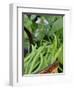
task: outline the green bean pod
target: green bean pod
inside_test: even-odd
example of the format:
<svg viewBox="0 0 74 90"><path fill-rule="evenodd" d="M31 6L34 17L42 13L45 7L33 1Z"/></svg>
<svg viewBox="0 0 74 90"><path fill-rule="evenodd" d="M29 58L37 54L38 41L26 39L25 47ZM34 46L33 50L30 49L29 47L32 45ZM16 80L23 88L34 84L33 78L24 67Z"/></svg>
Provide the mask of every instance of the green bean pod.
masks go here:
<svg viewBox="0 0 74 90"><path fill-rule="evenodd" d="M43 61L43 56L44 55L40 54L40 62L39 67L32 73L37 73L40 69L42 67Z"/></svg>
<svg viewBox="0 0 74 90"><path fill-rule="evenodd" d="M34 58L34 59L31 64L31 66L28 73L30 74L32 72L33 68L34 65L36 61L39 57L39 55L42 51L44 48L45 47L41 47L37 49L39 50L38 51L35 57Z"/></svg>

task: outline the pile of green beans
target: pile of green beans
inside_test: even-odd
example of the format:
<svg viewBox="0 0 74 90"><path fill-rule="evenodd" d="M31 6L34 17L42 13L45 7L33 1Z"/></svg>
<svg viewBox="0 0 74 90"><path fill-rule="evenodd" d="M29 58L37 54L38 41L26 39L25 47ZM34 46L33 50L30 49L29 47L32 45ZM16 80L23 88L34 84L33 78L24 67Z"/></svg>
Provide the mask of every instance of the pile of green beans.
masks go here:
<svg viewBox="0 0 74 90"><path fill-rule="evenodd" d="M42 45L37 48L35 44L35 46L33 45L32 44L32 49L31 53L28 54L24 59L24 73L27 74L35 74L42 70L46 67L47 67L55 62L59 55L62 49L62 44L58 49L57 46L57 39L55 35L54 42L51 44L46 43L48 42L44 42L43 45Z"/></svg>

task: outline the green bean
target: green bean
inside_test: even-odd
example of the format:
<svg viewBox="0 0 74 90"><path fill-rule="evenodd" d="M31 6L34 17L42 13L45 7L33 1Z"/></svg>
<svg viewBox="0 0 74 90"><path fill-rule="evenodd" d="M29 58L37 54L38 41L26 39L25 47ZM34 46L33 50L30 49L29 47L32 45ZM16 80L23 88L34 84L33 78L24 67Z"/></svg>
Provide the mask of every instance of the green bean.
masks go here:
<svg viewBox="0 0 74 90"><path fill-rule="evenodd" d="M43 69L49 65L50 63L51 65L51 56L50 52L52 51L53 45L49 45L47 49L46 54L43 59L44 59L43 62L44 63L42 67L42 69Z"/></svg>
<svg viewBox="0 0 74 90"><path fill-rule="evenodd" d="M48 54L45 55L47 56L44 56L45 65L47 66L48 64L47 60Z"/></svg>
<svg viewBox="0 0 74 90"><path fill-rule="evenodd" d="M39 59L33 67L32 73L34 71L36 67L40 64Z"/></svg>
<svg viewBox="0 0 74 90"><path fill-rule="evenodd" d="M29 60L28 58L26 62L24 58L24 63L27 63L25 64L30 63L31 59L36 55L36 52L33 52L30 57Z"/></svg>
<svg viewBox="0 0 74 90"><path fill-rule="evenodd" d="M25 66L24 65L25 69L26 74L27 73L30 65L28 65L32 62L34 55L35 57L35 53L33 56L31 56L29 60L24 64Z"/></svg>
<svg viewBox="0 0 74 90"><path fill-rule="evenodd" d="M33 58L35 57L36 51L34 54L34 51L31 55L31 57L26 61L24 65L26 66L24 66L25 70L25 73L27 73L29 69L29 63L31 62L32 63L34 59ZM38 50L43 47L42 45Z"/></svg>
<svg viewBox="0 0 74 90"><path fill-rule="evenodd" d="M29 63L32 63L33 61L34 56L35 58L36 52L34 52L30 55L33 55L26 61L28 62L24 62L25 64L24 63L25 66L23 67L27 67L26 70L27 73L29 69L28 66L29 68Z"/></svg>
<svg viewBox="0 0 74 90"><path fill-rule="evenodd" d="M40 63L39 67L32 73L37 73L40 69L43 63L43 56L44 55L40 54Z"/></svg>
<svg viewBox="0 0 74 90"><path fill-rule="evenodd" d="M54 57L54 59L56 59L60 53L62 49L62 46L61 46L56 53Z"/></svg>
<svg viewBox="0 0 74 90"><path fill-rule="evenodd" d="M28 73L31 73L34 65L36 61L39 57L39 55L44 48L45 47L40 47L39 49L38 47L38 52L34 58L34 59L31 64L31 68L30 68Z"/></svg>
<svg viewBox="0 0 74 90"><path fill-rule="evenodd" d="M43 55L43 62L41 67L39 71L43 70L44 68L48 66L47 59L47 53L44 57Z"/></svg>
<svg viewBox="0 0 74 90"><path fill-rule="evenodd" d="M30 63L26 65L25 68L25 74L27 74L29 69L29 67L31 63Z"/></svg>
<svg viewBox="0 0 74 90"><path fill-rule="evenodd" d="M51 65L53 62L54 62L59 55L62 49L62 45L57 51L52 59Z"/></svg>
<svg viewBox="0 0 74 90"><path fill-rule="evenodd" d="M26 72L27 74L31 66L32 61L33 62L34 59L33 58L31 62L31 63L30 63L28 64L27 65L27 72ZM37 63L35 64L34 65L32 69L32 71L38 66L39 62L39 60L35 62Z"/></svg>
<svg viewBox="0 0 74 90"><path fill-rule="evenodd" d="M55 35L54 36L54 41L52 45L51 44L51 49L49 49L50 55L49 57L48 55L49 63L52 64L55 60L53 58L56 52L57 48L57 39Z"/></svg>
<svg viewBox="0 0 74 90"><path fill-rule="evenodd" d="M30 73L36 73L49 65L49 64L52 64L55 60L58 55L58 54L60 52L60 50L59 51L57 51L57 53L55 54L56 51L56 48L57 48L57 39L56 36L54 36L56 38L54 39L54 43L52 45L48 45L45 43L37 49L34 46L32 46L32 52L29 54L29 56L27 56L24 60L25 61L25 64L24 64L25 66L24 67L25 67L25 73L30 74ZM40 61L37 61L40 56ZM36 68L36 66L39 64L39 66ZM45 53L45 55L43 56L43 53ZM36 69L34 70L35 67ZM35 63L37 63L35 64ZM53 58L54 57L54 58ZM40 63L40 64L39 63ZM33 70L34 70L34 71Z"/></svg>
<svg viewBox="0 0 74 90"><path fill-rule="evenodd" d="M32 55L33 54L37 51L36 48L36 44L34 47L32 44L32 52L27 56L26 56L24 61L26 62Z"/></svg>
<svg viewBox="0 0 74 90"><path fill-rule="evenodd" d="M36 63L33 67L35 68L33 68L34 70L39 63L40 63L40 59L41 59L39 54L39 58ZM46 51L44 50L41 54L43 55Z"/></svg>
<svg viewBox="0 0 74 90"><path fill-rule="evenodd" d="M50 54L52 50L51 50L53 47L53 45L49 45L46 53L45 58L47 60L45 60L48 65L50 64L51 58L50 59L51 55L52 54Z"/></svg>

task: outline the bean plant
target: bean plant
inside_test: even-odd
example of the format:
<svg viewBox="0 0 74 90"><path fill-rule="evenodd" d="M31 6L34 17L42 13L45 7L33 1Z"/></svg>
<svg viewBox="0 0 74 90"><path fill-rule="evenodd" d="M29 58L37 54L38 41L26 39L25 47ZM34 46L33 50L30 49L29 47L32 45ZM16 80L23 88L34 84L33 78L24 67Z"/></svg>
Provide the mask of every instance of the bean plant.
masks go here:
<svg viewBox="0 0 74 90"><path fill-rule="evenodd" d="M59 73L63 72L63 15L45 15L41 14L43 15L35 14L24 14L24 19L23 17L24 21L24 74L36 74L41 73L39 72L43 70L50 65L54 65L52 64L55 63L57 61L59 63L58 72Z"/></svg>

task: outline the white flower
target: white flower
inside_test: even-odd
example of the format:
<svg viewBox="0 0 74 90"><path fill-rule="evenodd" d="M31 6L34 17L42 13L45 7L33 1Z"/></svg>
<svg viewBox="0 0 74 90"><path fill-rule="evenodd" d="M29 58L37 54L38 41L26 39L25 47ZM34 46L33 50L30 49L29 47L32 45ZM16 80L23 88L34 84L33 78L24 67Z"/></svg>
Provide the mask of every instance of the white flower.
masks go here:
<svg viewBox="0 0 74 90"><path fill-rule="evenodd" d="M41 21L41 19L39 17L36 22L38 25Z"/></svg>

